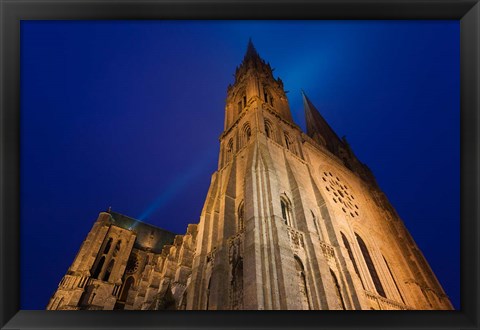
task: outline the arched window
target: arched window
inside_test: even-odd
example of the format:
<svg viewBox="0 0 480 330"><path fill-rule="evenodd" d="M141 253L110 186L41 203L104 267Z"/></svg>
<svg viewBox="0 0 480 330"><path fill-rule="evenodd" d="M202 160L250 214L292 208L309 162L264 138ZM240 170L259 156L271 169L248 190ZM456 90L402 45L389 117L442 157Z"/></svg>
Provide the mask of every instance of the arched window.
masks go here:
<svg viewBox="0 0 480 330"><path fill-rule="evenodd" d="M131 276L127 278L128 279L124 282L123 286L119 300L119 301L124 302L126 302L130 288L133 286L134 282L134 278Z"/></svg>
<svg viewBox="0 0 480 330"><path fill-rule="evenodd" d="M97 264L97 265L94 272L93 273L92 277L96 279L98 279L99 276L105 262L105 256L102 256Z"/></svg>
<svg viewBox="0 0 480 330"><path fill-rule="evenodd" d="M310 306L308 290L307 285L305 271L303 264L298 256L294 256L296 266L297 280L299 289L300 297L302 308L304 310L310 310L311 308Z"/></svg>
<svg viewBox="0 0 480 330"><path fill-rule="evenodd" d="M291 204L288 199L284 196L282 196L281 199L281 206L282 218L285 224L291 226L292 224L292 211Z"/></svg>
<svg viewBox="0 0 480 330"><path fill-rule="evenodd" d="M120 240L116 243L115 248L113 252L113 256L116 256L120 250L121 246L121 240Z"/></svg>
<svg viewBox="0 0 480 330"><path fill-rule="evenodd" d="M109 238L106 245L104 249L104 252L102 253L106 254L108 253L111 247L111 246L113 239L111 238Z"/></svg>
<svg viewBox="0 0 480 330"><path fill-rule="evenodd" d="M106 269L103 279L103 281L108 281L110 277L111 273L112 272L115 261L115 259L111 259Z"/></svg>
<svg viewBox="0 0 480 330"><path fill-rule="evenodd" d="M362 238L357 234L355 234L361 251L366 264L370 274L375 286L377 293L382 296L386 298L386 295L377 272L374 265L373 261L367 248Z"/></svg>
<svg viewBox="0 0 480 330"><path fill-rule="evenodd" d="M228 143L227 146L226 153L227 151L227 156L226 158L227 162L231 160L232 159L233 149L233 139L231 138Z"/></svg>
<svg viewBox="0 0 480 330"><path fill-rule="evenodd" d="M346 308L343 297L341 293L341 289L339 283L335 274L331 268L330 271L334 284L336 290L337 298L343 310L346 310Z"/></svg>
<svg viewBox="0 0 480 330"><path fill-rule="evenodd" d="M238 211L238 231L239 231L243 230L244 226L244 202L242 201L239 206Z"/></svg>
<svg viewBox="0 0 480 330"><path fill-rule="evenodd" d="M287 133L285 132L284 134L285 146L289 151L290 149L291 142L289 137Z"/></svg>
<svg viewBox="0 0 480 330"><path fill-rule="evenodd" d="M353 252L349 243L345 235L341 232L340 231L344 245L347 250L350 260L351 260L354 267L354 269L356 273L359 278L363 288L365 289L362 278L361 278L356 262L354 257Z"/></svg>
<svg viewBox="0 0 480 330"><path fill-rule="evenodd" d="M273 138L274 136L272 127L271 123L267 120L265 120L264 125L265 131L265 135L266 133L267 138Z"/></svg>
<svg viewBox="0 0 480 330"><path fill-rule="evenodd" d="M403 297L399 288L396 280L395 277L392 272L387 261L383 255L383 258L384 260L390 275L394 283L398 293L403 303L405 304L404 298Z"/></svg>
<svg viewBox="0 0 480 330"><path fill-rule="evenodd" d="M244 107L245 109L247 101L246 93L245 92L241 93L243 94L240 98L238 102L238 113L240 114Z"/></svg>
<svg viewBox="0 0 480 330"><path fill-rule="evenodd" d="M251 129L249 124L247 123L246 123L243 128L243 139L245 144L250 140L251 136Z"/></svg>

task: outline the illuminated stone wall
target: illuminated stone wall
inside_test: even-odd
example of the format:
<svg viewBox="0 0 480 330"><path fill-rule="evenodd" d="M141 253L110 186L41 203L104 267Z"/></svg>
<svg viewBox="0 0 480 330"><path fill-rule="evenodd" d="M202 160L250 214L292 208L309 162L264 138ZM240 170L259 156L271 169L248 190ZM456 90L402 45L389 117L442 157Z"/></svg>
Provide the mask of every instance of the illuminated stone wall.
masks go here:
<svg viewBox="0 0 480 330"><path fill-rule="evenodd" d="M304 104L308 132L304 132L293 122L282 80L274 77L270 65L260 58L251 42L243 61L236 71L234 84L228 87L225 115L225 129L221 136L218 169L213 175L198 225L189 225L185 235L177 235L113 212L101 213L64 278L49 303L46 309L105 309L272 310L358 310L453 309L451 304L425 259L392 206L379 187L368 167L359 161L344 138L340 140L304 93Z"/></svg>

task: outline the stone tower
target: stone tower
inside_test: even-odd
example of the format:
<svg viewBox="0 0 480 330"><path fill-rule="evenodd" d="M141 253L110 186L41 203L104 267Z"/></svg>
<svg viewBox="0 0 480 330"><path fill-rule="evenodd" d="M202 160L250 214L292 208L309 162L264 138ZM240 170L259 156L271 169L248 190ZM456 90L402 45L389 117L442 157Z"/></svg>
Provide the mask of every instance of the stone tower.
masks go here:
<svg viewBox="0 0 480 330"><path fill-rule="evenodd" d="M282 81L274 77L270 65L260 57L250 40L244 58L236 70L234 83L227 88L224 130L220 137L220 152L217 171L212 175L211 183L198 225L189 225L186 235L174 235L157 228L158 234L168 245L161 247L157 238L155 248L145 246L146 236L131 226L115 224L115 218L126 217L116 214L100 213L106 220L97 220L73 264L49 303L48 309L120 309L266 310L453 309L450 302L425 259L386 197L379 188L371 171L357 159L346 140L340 139L303 92L307 132L303 132L293 121ZM115 267L102 269L96 279L97 266L103 256L110 260L104 248L109 231L118 232L119 237L125 237L125 249L117 259ZM102 298L92 298L92 292L99 292L102 287ZM91 286L85 290L84 283Z"/></svg>
<svg viewBox="0 0 480 330"><path fill-rule="evenodd" d="M228 87L225 112L225 126L220 138L220 153L218 170L214 173L199 223L196 248L188 294L187 309L245 309L249 310L292 309L452 309L451 305L426 261L385 196L379 188L370 170L357 159L345 139L340 139L303 92L307 131L307 135L293 122L282 81L274 77L270 65L261 58L250 40L242 63L236 70L234 83Z"/></svg>

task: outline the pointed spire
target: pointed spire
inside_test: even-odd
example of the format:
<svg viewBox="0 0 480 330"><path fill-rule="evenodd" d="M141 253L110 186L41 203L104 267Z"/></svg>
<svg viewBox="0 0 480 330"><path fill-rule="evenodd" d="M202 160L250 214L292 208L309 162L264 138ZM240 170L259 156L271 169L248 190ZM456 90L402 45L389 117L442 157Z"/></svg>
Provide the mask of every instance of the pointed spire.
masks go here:
<svg viewBox="0 0 480 330"><path fill-rule="evenodd" d="M244 61L248 59L252 59L256 57L260 57L253 44L251 37L250 37L248 42L247 49L247 50L244 57Z"/></svg>
<svg viewBox="0 0 480 330"><path fill-rule="evenodd" d="M331 152L336 153L338 145L343 145L341 140L316 108L308 98L302 88L301 92L303 97L303 99L307 131L307 135L308 135L318 142L322 144L326 144L327 147ZM320 141L323 139L325 141Z"/></svg>

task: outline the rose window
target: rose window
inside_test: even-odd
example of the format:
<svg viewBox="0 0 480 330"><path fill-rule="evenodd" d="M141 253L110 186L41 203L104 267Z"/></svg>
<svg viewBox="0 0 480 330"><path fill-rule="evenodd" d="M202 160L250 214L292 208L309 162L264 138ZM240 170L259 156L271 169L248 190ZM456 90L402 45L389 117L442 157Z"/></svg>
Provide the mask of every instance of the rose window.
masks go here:
<svg viewBox="0 0 480 330"><path fill-rule="evenodd" d="M358 212L359 208L355 201L355 197L348 188L338 177L334 175L330 172L323 172L322 179L326 190L332 199L334 203L338 205L346 215L350 216L354 218L359 216Z"/></svg>
<svg viewBox="0 0 480 330"><path fill-rule="evenodd" d="M140 263L137 255L136 254L132 254L129 258L126 267L126 272L129 274L135 273L138 270L139 266Z"/></svg>

